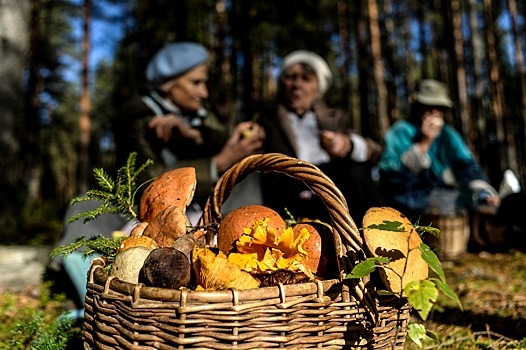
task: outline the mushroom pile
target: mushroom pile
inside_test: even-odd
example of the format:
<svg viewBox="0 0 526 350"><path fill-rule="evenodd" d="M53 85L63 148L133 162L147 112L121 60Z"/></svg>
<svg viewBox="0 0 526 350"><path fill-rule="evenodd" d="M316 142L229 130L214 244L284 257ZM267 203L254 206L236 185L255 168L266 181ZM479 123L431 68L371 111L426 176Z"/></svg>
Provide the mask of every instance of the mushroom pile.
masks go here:
<svg viewBox="0 0 526 350"><path fill-rule="evenodd" d="M186 208L192 201L196 186L195 168L188 167L171 170L156 178L147 188L141 198L139 213L139 223L127 238L123 240L110 270L109 274L129 283L142 283L148 286L175 289L183 287L200 290L245 289L281 284L290 284L318 280L338 278L339 274L332 226L316 220L306 220L290 225L274 210L261 205L246 205L233 210L222 219L217 230L217 247L206 247L205 229L192 226L186 214ZM399 212L390 207L370 208L363 220L364 243L371 257L390 257L390 262L379 270L381 279L390 292L399 293L409 281L426 279L428 275L428 266L417 247L423 242L411 222Z"/></svg>
<svg viewBox="0 0 526 350"><path fill-rule="evenodd" d="M110 274L124 281L132 283L143 283L149 286L176 289L189 284L191 277L191 253L198 240L206 234L201 230L191 230L190 222L186 214L186 209L193 199L196 186L196 176L194 168L187 167L173 170L165 173L154 180L147 188L141 198L139 212L140 223L135 227L127 238L123 240L110 270Z"/></svg>
<svg viewBox="0 0 526 350"><path fill-rule="evenodd" d="M222 219L217 230L217 247L206 247L205 229L193 227L186 214L186 208L192 201L196 186L195 168L188 167L171 170L156 178L147 188L141 198L139 210L139 223L122 243L110 270L109 274L129 283L140 283L154 287L177 289L183 287L200 290L245 289L275 285L279 283L289 284L338 277L337 264L332 229L329 225L315 221L302 222L289 227L275 210L259 205L247 205L233 210Z"/></svg>

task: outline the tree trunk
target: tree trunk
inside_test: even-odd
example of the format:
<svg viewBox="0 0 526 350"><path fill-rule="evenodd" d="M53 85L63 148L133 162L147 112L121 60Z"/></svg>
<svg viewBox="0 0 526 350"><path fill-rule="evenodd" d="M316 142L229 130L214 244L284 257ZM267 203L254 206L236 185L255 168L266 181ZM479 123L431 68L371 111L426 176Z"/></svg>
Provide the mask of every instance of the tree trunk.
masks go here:
<svg viewBox="0 0 526 350"><path fill-rule="evenodd" d="M455 108L459 115L463 134L469 147L473 150L473 137L469 123L468 97L466 72L464 56L464 38L462 32L462 12L459 0L452 0L451 3L452 18L453 42L456 67L456 71L458 100L458 106Z"/></svg>
<svg viewBox="0 0 526 350"><path fill-rule="evenodd" d="M492 96L491 105L492 116L494 120L498 152L498 168L490 167L493 173L490 176L490 178L497 179L505 168L508 166L508 161L515 158L515 150L510 146L507 150L506 143L506 136L503 103L503 90L500 69L497 52L497 48L495 35L496 31L492 8L492 0L484 0L484 16L486 23L486 31L485 35L488 54L489 66L489 84L490 96Z"/></svg>
<svg viewBox="0 0 526 350"><path fill-rule="evenodd" d="M520 99L521 103L519 104L521 113L522 127L518 129L523 131L522 135L519 135L519 139L526 140L526 72L523 54L523 48L520 39L520 34L517 22L517 17L518 17L516 0L508 0L508 5L510 14L513 37L513 42L515 50L516 71L520 84ZM518 151L522 149L522 152L518 152L517 159L519 163L514 171L519 174L521 178L526 178L526 165L524 161L525 157L525 150L515 146ZM523 160L522 163L518 160Z"/></svg>
<svg viewBox="0 0 526 350"><path fill-rule="evenodd" d="M430 53L432 65L428 68L429 77L437 79L447 83L451 83L451 68L455 66L455 62L452 62L453 56L450 46L451 39L453 36L451 25L451 0L444 0L442 1L433 1L429 13L436 14L429 17L432 38L431 39L431 49ZM456 100L453 92L453 100Z"/></svg>
<svg viewBox="0 0 526 350"><path fill-rule="evenodd" d="M348 5L346 1L338 0L337 3L338 29L341 58L342 62L340 72L342 79L341 93L342 95L342 104L350 114L352 112L350 97L351 92L349 78L350 65L349 34L349 22ZM351 116L350 115L352 121L352 114Z"/></svg>
<svg viewBox="0 0 526 350"><path fill-rule="evenodd" d="M79 190L81 194L85 192L89 189L90 166L90 158L89 154L91 133L90 107L89 73L90 36L91 6L91 0L84 0L82 11L82 17L83 23L82 36L82 86L80 102L79 135Z"/></svg>
<svg viewBox="0 0 526 350"><path fill-rule="evenodd" d="M369 111L370 97L368 91L369 70L371 63L368 55L360 56L361 53L367 52L369 43L368 36L367 24L362 2L357 2L356 12L357 12L356 20L354 28L355 37L357 37L357 52L360 58L358 60L358 97L357 102L359 103L360 113L359 123L354 127L362 132L365 130L373 130L375 129L370 127L372 122ZM384 134L378 133L377 137L382 137Z"/></svg>
<svg viewBox="0 0 526 350"><path fill-rule="evenodd" d="M218 101L218 109L221 116L226 116L231 114L232 107L233 103L232 96L228 96L231 89L227 88L232 84L232 79L229 73L230 70L229 63L226 56L226 28L228 21L228 15L226 11L225 0L217 0L215 8L216 10L216 21L217 26L216 41L214 63L215 67L211 73L216 75L214 79L215 85L219 87L215 93L217 95L215 100ZM235 120L230 120L229 123L238 122Z"/></svg>
<svg viewBox="0 0 526 350"><path fill-rule="evenodd" d="M400 119L400 109L398 96L399 94L397 80L392 78L395 72L402 72L407 71L399 61L394 48L399 43L395 43L397 37L395 31L396 25L394 19L392 0L385 0L383 6L384 19L382 23L381 27L385 33L382 48L383 46L383 54L386 64L386 69L389 73L389 79L385 79L387 87L387 110L388 124L391 125L396 120ZM403 32L403 27L400 31Z"/></svg>
<svg viewBox="0 0 526 350"><path fill-rule="evenodd" d="M488 106L485 106L483 101L484 85L482 74L483 56L484 49L483 44L483 40L480 33L479 19L479 14L476 7L477 3L476 0L470 0L466 3L468 4L469 26L471 35L470 39L470 43L472 54L472 68L473 90L471 100L471 106L472 110L471 114L470 125L472 132L472 138L475 150L484 151L488 146L488 138L480 135L486 135L487 131L487 126L486 119Z"/></svg>
<svg viewBox="0 0 526 350"><path fill-rule="evenodd" d="M389 126L389 120L387 112L387 90L385 82L385 71L382 57L381 46L381 38L378 20L378 6L376 0L368 0L368 12L370 32L371 33L370 42L374 68L373 67L375 84L378 93L377 100L377 113L379 122L379 126L381 135L384 135Z"/></svg>
<svg viewBox="0 0 526 350"><path fill-rule="evenodd" d="M240 33L244 33L246 35L241 35L240 42L241 40L241 51L244 57L243 72L243 93L244 109L245 115L250 115L256 106L257 98L257 90L255 84L255 78L256 56L252 49L253 47L247 34L250 32L251 22L250 18L253 16L251 9L252 9L252 2L240 1L241 11L241 16L237 18L242 22L237 24L242 28Z"/></svg>
<svg viewBox="0 0 526 350"><path fill-rule="evenodd" d="M24 156L21 152L21 140L25 140L25 135L20 135L20 130L24 128L25 120L23 116L23 75L27 60L29 42L30 4L29 0L6 0L0 2L0 31L1 35L0 46L0 148L2 152L0 159L0 215L0 223L3 227L16 229L16 220L21 209L19 200L26 195L19 190L26 188L25 175L22 160Z"/></svg>
<svg viewBox="0 0 526 350"><path fill-rule="evenodd" d="M39 137L40 129L39 110L41 103L40 98L43 88L43 78L40 72L41 65L40 60L41 54L39 50L41 45L39 45L40 39L39 21L41 10L41 2L36 0L30 0L31 16L29 28L29 46L28 65L27 69L28 75L26 94L25 125L25 137L26 141L22 146L22 152L24 159L24 173L26 174L28 194L27 201L28 205L34 205L39 203L41 199L41 179L42 167L41 165L42 153L39 147Z"/></svg>
<svg viewBox="0 0 526 350"><path fill-rule="evenodd" d="M416 17L418 24L418 33L419 53L421 54L423 62L422 63L422 71L420 77L426 78L432 76L428 69L431 65L427 46L425 29L426 21L426 17L425 15L426 11L425 6L425 2L416 1Z"/></svg>
<svg viewBox="0 0 526 350"><path fill-rule="evenodd" d="M402 78L403 84L406 88L405 101L404 105L407 111L410 101L410 95L415 89L415 83L419 77L417 75L418 71L413 53L414 49L413 51L411 48L412 43L414 40L410 15L404 19L404 32L402 44L406 53L405 58L405 62L407 74Z"/></svg>

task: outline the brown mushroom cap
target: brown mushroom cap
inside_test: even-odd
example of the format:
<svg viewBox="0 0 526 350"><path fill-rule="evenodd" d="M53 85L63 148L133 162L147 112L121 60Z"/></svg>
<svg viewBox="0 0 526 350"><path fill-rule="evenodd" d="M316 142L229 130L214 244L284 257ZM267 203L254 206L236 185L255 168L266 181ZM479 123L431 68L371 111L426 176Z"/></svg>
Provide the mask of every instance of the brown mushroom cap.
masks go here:
<svg viewBox="0 0 526 350"><path fill-rule="evenodd" d="M187 234L187 228L190 224L188 218L181 210L179 206L169 206L162 211L148 224L144 230L143 235L144 236L151 238L161 247L168 247L172 246L176 239Z"/></svg>
<svg viewBox="0 0 526 350"><path fill-rule="evenodd" d="M302 222L292 226L295 238L303 228L307 229L310 235L309 239L303 243L302 247L308 254L307 259L304 259L300 262L311 271L315 275L324 279L337 278L339 274L332 228L328 225L318 222Z"/></svg>
<svg viewBox="0 0 526 350"><path fill-rule="evenodd" d="M147 222L140 222L134 227L130 233L130 236L139 236L143 235L145 228L147 227L149 223Z"/></svg>
<svg viewBox="0 0 526 350"><path fill-rule="evenodd" d="M139 220L145 222L150 222L162 211L171 206L175 206L179 208L184 215L186 208L191 202L195 193L196 183L196 175L195 168L190 167L176 169L163 173L152 182L145 190L141 198L139 212Z"/></svg>
<svg viewBox="0 0 526 350"><path fill-rule="evenodd" d="M364 240L369 251L373 256L389 257L392 261L387 265L391 268L379 268L379 274L387 289L395 293L400 293L408 282L422 280L428 278L428 264L423 260L419 247L422 241L418 233L408 218L398 211L392 208L386 207L375 207L368 210L364 216L363 223ZM369 228L373 225L384 225L390 222L395 222L400 223L403 230L402 232L388 230L377 228Z"/></svg>
<svg viewBox="0 0 526 350"><path fill-rule="evenodd" d="M217 246L219 250L226 254L227 254L232 250L234 242L243 234L245 227L251 227L256 220L261 220L265 218L269 218L268 227L274 229L278 238L281 235L286 226L284 221L278 213L272 209L261 205L246 205L233 210L226 215L221 221L217 234Z"/></svg>
<svg viewBox="0 0 526 350"><path fill-rule="evenodd" d="M125 239L121 242L121 244L118 249L117 253L119 253L127 249L134 247L144 247L149 249L152 250L158 247L158 244L152 238L140 235L138 236L131 236L131 235Z"/></svg>

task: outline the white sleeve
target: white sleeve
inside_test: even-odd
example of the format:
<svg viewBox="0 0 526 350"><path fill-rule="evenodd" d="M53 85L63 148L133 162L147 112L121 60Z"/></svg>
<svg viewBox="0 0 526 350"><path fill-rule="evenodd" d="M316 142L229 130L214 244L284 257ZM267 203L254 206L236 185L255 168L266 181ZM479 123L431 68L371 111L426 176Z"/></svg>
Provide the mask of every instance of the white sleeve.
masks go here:
<svg viewBox="0 0 526 350"><path fill-rule="evenodd" d="M369 153L368 146L365 140L362 136L352 133L349 136L352 144L352 148L350 156L353 161L359 162L363 162L367 161L369 157Z"/></svg>
<svg viewBox="0 0 526 350"><path fill-rule="evenodd" d="M420 152L419 145L415 144L404 153L403 152L401 159L403 164L408 168L414 173L416 174L425 169L429 168L431 164L431 160L428 154Z"/></svg>

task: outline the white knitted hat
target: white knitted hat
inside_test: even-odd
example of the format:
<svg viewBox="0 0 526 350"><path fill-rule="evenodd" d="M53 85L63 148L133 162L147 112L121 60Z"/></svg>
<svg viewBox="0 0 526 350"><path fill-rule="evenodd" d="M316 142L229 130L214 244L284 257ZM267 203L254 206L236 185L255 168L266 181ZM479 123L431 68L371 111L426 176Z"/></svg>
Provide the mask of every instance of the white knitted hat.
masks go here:
<svg viewBox="0 0 526 350"><path fill-rule="evenodd" d="M302 63L306 64L312 68L316 73L318 81L320 94L323 95L327 91L331 84L333 76L331 71L326 61L322 57L315 53L310 51L302 50L297 50L287 55L283 60L281 71L282 74L285 69L295 64Z"/></svg>

